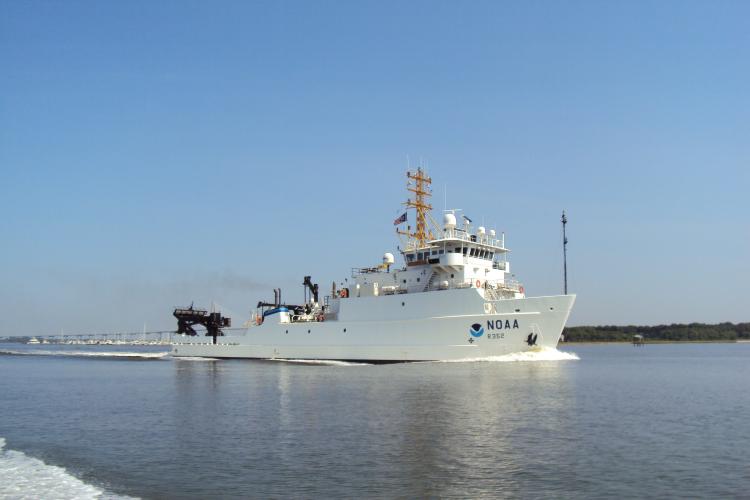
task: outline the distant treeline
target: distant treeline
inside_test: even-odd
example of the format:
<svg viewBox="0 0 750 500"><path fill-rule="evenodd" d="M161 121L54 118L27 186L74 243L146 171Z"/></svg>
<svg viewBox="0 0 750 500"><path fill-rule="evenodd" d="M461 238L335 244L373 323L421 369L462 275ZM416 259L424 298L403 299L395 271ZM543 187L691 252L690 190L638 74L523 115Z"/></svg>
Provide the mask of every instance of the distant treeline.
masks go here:
<svg viewBox="0 0 750 500"><path fill-rule="evenodd" d="M718 324L707 324L699 323L650 326L590 326L568 327L563 330L565 341L572 342L591 342L632 341L634 335L642 335L646 341L725 341L750 340L750 323L741 323L735 324L727 322Z"/></svg>

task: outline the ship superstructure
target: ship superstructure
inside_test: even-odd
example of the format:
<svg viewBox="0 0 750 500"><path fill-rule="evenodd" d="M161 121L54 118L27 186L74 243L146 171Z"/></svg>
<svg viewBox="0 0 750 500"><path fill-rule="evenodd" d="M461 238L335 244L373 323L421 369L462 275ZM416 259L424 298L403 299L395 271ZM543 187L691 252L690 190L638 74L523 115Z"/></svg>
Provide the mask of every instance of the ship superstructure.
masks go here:
<svg viewBox="0 0 750 500"><path fill-rule="evenodd" d="M338 287L333 283L329 294L321 298L319 287L307 275L304 280L305 296L302 304L282 303L281 289L275 289L273 302L260 301L246 331L224 335L217 328L212 331L213 342L205 342L194 336L195 331L179 331L172 355L253 358L327 359L385 361L433 360L475 358L556 346L575 299L574 295L526 298L524 286L511 278L504 235L480 226L475 229L468 217L462 216L459 225L456 210L445 211L441 227L431 218L429 201L431 179L420 168L407 174L407 188L411 195L404 205L416 215L414 229L408 223L407 212L393 222L398 228L407 223L406 230L396 229L402 244L398 247L404 264L397 268L393 254L387 252L377 266L352 269L351 279Z"/></svg>

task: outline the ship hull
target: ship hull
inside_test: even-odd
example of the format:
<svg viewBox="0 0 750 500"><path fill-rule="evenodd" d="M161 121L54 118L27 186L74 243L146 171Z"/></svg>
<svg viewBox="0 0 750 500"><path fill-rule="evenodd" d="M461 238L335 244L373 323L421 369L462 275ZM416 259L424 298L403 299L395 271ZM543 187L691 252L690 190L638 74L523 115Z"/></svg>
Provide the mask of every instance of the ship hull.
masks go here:
<svg viewBox="0 0 750 500"><path fill-rule="evenodd" d="M284 322L282 318L265 319L264 324L218 337L216 345L207 337L179 336L173 339L172 356L179 357L329 360L392 362L472 359L556 347L575 300L575 295L488 300L480 288L379 297L343 299L333 308L339 310L331 320L305 322Z"/></svg>

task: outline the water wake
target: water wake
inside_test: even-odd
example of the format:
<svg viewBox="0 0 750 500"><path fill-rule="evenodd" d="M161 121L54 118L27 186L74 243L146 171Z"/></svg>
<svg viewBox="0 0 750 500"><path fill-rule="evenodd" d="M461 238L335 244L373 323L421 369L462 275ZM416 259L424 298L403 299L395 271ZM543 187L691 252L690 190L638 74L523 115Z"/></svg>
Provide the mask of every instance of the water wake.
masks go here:
<svg viewBox="0 0 750 500"><path fill-rule="evenodd" d="M26 351L0 350L0 355L15 356L43 356L122 359L143 360L207 361L216 361L220 358L185 356L172 356L169 351L159 352L129 352L107 351L66 351L32 350ZM499 362L560 361L577 360L581 359L574 353L565 352L552 348L542 348L538 350L511 353L506 355L434 361L438 363L469 362ZM267 360L286 363L326 366L370 366L372 363L317 359L292 359L271 358Z"/></svg>
<svg viewBox="0 0 750 500"><path fill-rule="evenodd" d="M192 356L169 356L169 358L178 361L219 361L221 358L204 357Z"/></svg>
<svg viewBox="0 0 750 500"><path fill-rule="evenodd" d="M287 359L273 358L268 361L275 361L288 363L301 364L315 365L330 366L370 366L370 363L352 362L333 360L311 359Z"/></svg>
<svg viewBox="0 0 750 500"><path fill-rule="evenodd" d="M575 353L560 351L554 348L541 348L537 350L512 353L504 355L449 360L427 361L427 363L456 363L479 362L524 362L547 361L564 361L581 360ZM372 363L358 362L351 362L335 360L311 359L292 359L270 358L267 360L287 363L330 366L370 366Z"/></svg>
<svg viewBox="0 0 750 500"><path fill-rule="evenodd" d="M130 352L108 351L56 351L34 350L24 351L0 350L0 355L15 356L34 356L85 357L114 358L153 359L164 359L170 352Z"/></svg>
<svg viewBox="0 0 750 500"><path fill-rule="evenodd" d="M128 498L111 494L101 489L80 480L67 472L65 468L46 464L41 460L27 456L22 452L11 450L5 450L5 439L0 437L0 498L25 499L53 498L58 499L105 499Z"/></svg>
<svg viewBox="0 0 750 500"><path fill-rule="evenodd" d="M545 348L537 350L511 353L504 355L492 356L454 360L438 361L447 363L456 362L523 362L546 361L560 361L581 360L575 353L560 351L554 348Z"/></svg>

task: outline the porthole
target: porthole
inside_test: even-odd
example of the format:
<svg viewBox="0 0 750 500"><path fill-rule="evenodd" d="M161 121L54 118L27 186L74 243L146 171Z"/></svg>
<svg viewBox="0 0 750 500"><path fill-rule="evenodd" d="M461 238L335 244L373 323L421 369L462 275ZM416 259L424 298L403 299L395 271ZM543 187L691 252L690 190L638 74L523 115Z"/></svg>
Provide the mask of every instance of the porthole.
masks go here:
<svg viewBox="0 0 750 500"><path fill-rule="evenodd" d="M345 329L344 327L343 332L346 333L347 331L346 327Z"/></svg>
<svg viewBox="0 0 750 500"><path fill-rule="evenodd" d="M310 332L312 331L308 329L308 334L312 333Z"/></svg>
<svg viewBox="0 0 750 500"><path fill-rule="evenodd" d="M548 309L553 310L554 310L554 307L551 307Z"/></svg>
<svg viewBox="0 0 750 500"><path fill-rule="evenodd" d="M285 332L287 335L289 333L287 329Z"/></svg>
<svg viewBox="0 0 750 500"><path fill-rule="evenodd" d="M515 309L515 312L520 312L520 309Z"/></svg>
<svg viewBox="0 0 750 500"><path fill-rule="evenodd" d="M405 306L405 302L402 302L402 306Z"/></svg>

